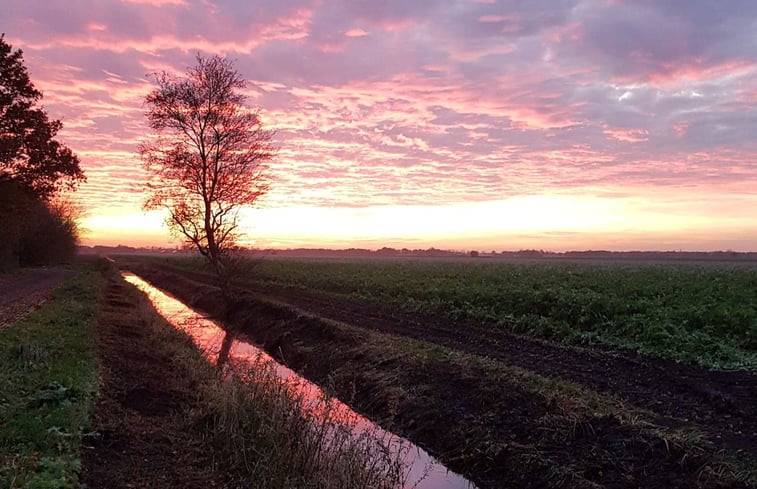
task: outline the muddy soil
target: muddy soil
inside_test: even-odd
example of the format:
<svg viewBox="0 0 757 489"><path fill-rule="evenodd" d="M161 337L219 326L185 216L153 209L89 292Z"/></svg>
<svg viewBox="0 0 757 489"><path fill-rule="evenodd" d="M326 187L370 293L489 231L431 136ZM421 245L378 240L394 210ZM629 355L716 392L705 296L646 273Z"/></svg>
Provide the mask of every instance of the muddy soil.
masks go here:
<svg viewBox="0 0 757 489"><path fill-rule="evenodd" d="M73 272L59 268L29 268L5 277L0 277L0 330L9 325L18 321L45 302L55 288L67 278L72 276Z"/></svg>
<svg viewBox="0 0 757 489"><path fill-rule="evenodd" d="M98 319L98 346L101 369L101 390L93 412L93 428L100 436L85 441L82 464L82 480L88 488L118 489L137 488L197 488L230 487L223 474L213 470L212 451L198 431L188 426L187 415L196 401L196 393L189 376L173 367L171 358L159 352L149 340L148 325L135 303L135 296L127 293L126 285L119 277L111 276L108 280Z"/></svg>
<svg viewBox="0 0 757 489"><path fill-rule="evenodd" d="M633 352L578 348L503 332L495 326L477 323L453 321L442 318L403 313L374 305L320 296L300 290L266 287L250 284L245 286L247 291L295 306L319 316L378 331L430 342L463 352L502 361L550 377L560 378L584 385L600 393L613 395L633 406L651 411L665 418L658 421L669 426L694 426L704 432L716 446L747 451L757 457L757 372L714 372L695 365L686 365L667 360L639 355ZM214 283L212 276L161 265L162 269L208 284Z"/></svg>
<svg viewBox="0 0 757 489"><path fill-rule="evenodd" d="M194 306L225 317L273 355L318 383L327 384L352 406L427 449L454 470L461 472L482 487L744 487L710 474L711 452L687 453L657 437L609 417L593 416L573 420L552 399L524 388L505 378L491 380L476 368L454 369L446 362L394 356L363 338L368 336L325 323L317 317L333 319L363 328L434 342L463 352L496 358L543 374L577 381L603 392L610 392L667 415L709 413L712 418L725 410L742 427L754 422L751 406L732 406L721 399L749 398L748 386L755 379L748 374L716 374L700 369L672 364L678 370L666 373L667 362L614 352L581 350L503 334L493 335L481 325L452 324L445 320L396 313L365 305L314 296L286 290L266 291L264 295L315 314L316 318L300 314L299 310L260 301L261 291L252 285L233 311L221 311L221 300L212 287L188 280L187 275L211 283L209 276L181 271L182 276L151 265L128 264L130 269ZM716 428L710 430L713 438L723 443L754 448L754 439L738 432L734 424L727 436L716 439ZM693 374L699 375L716 394L707 395L691 381ZM691 426L692 419L670 418L671 423ZM656 403L659 399L680 404L674 408ZM679 381L674 372L691 376ZM620 371L631 366L641 372Z"/></svg>

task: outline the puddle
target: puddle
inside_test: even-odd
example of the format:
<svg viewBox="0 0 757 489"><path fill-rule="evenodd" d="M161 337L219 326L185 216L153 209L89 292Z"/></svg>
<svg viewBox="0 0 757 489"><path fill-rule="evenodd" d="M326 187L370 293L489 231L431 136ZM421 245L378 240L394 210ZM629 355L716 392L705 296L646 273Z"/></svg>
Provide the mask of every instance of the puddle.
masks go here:
<svg viewBox="0 0 757 489"><path fill-rule="evenodd" d="M157 311L175 327L189 335L204 353L210 362L227 364L228 368L246 371L249 367L263 363L273 366L278 377L290 384L307 403L306 408L316 415L320 413L349 427L356 436L365 433L370 433L403 461L406 471L404 489L476 489L475 485L460 475L450 471L424 450L407 440L384 430L354 411L347 405L334 398L324 401L324 394L318 386L306 380L290 369L280 364L255 345L233 338L214 321L188 307L180 301L148 283L138 276L128 272L121 272L125 280L137 287L149 297Z"/></svg>

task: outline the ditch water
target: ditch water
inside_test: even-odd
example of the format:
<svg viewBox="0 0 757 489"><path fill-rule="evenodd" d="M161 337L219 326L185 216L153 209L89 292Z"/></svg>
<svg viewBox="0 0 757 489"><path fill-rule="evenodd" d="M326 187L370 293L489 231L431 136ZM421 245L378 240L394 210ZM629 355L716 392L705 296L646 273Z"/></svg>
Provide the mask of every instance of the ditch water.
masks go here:
<svg viewBox="0 0 757 489"><path fill-rule="evenodd" d="M460 475L449 470L424 450L408 440L384 430L354 411L347 405L334 398L326 399L321 389L316 385L299 376L296 372L276 362L261 349L250 343L233 338L215 321L208 318L132 273L122 272L123 278L146 294L158 312L175 327L189 335L203 352L207 359L214 364L224 363L243 371L263 364L272 366L277 377L295 389L297 394L307 402L306 408L316 415L320 413L349 427L356 437L369 432L374 439L380 440L395 456L400 457L406 470L403 489L476 489L475 485Z"/></svg>

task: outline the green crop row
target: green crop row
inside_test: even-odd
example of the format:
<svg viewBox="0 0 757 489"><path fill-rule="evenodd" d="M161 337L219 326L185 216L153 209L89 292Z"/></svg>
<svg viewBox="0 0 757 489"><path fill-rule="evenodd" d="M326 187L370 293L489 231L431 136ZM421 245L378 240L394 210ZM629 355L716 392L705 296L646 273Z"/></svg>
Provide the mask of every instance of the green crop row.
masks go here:
<svg viewBox="0 0 757 489"><path fill-rule="evenodd" d="M323 261L266 260L254 269L254 281L302 288L338 296L401 308L406 311L442 315L452 319L481 321L507 331L580 344L604 344L719 369L757 369L757 270L748 268L721 268L691 264L531 263L456 261Z"/></svg>

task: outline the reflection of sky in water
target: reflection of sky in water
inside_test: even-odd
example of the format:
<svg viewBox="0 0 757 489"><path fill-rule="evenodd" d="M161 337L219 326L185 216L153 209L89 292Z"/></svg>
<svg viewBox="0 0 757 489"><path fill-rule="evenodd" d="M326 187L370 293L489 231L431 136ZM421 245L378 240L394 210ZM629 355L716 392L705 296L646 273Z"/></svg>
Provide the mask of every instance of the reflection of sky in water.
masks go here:
<svg viewBox="0 0 757 489"><path fill-rule="evenodd" d="M318 386L304 379L290 369L276 362L262 350L251 344L233 339L213 321L188 307L178 300L166 294L135 275L127 272L122 274L126 280L148 295L157 311L175 326L193 338L210 362L217 363L220 356L227 369L245 371L252 365L269 367L307 402L306 408L313 416L326 417L350 427L356 434L371 433L395 453L402 453L407 470L405 488L424 489L475 489L474 485L459 475L449 471L424 450L405 439L385 431L335 398L324 400L324 394Z"/></svg>

